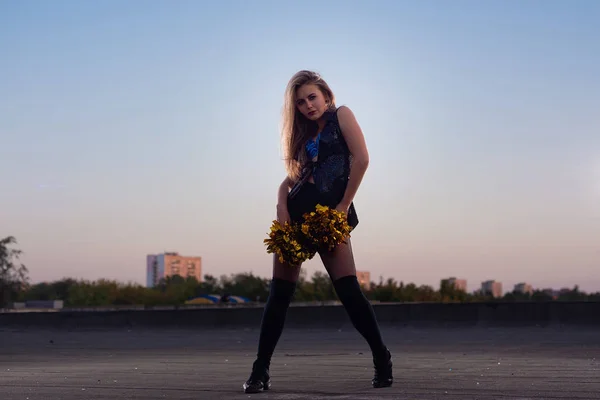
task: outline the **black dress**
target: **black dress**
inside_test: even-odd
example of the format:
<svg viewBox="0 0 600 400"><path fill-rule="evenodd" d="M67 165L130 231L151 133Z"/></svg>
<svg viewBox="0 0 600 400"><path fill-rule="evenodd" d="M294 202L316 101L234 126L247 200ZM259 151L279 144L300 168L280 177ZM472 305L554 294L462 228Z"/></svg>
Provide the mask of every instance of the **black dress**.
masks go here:
<svg viewBox="0 0 600 400"><path fill-rule="evenodd" d="M337 116L337 110L326 112L326 124L319 136L319 146L317 160L304 166L301 176L288 195L287 202L291 220L295 222L301 222L303 214L314 210L317 204L335 208L343 198L348 182L352 157L341 131ZM354 229L359 223L353 202L348 209L348 224ZM312 172L314 183L307 181Z"/></svg>

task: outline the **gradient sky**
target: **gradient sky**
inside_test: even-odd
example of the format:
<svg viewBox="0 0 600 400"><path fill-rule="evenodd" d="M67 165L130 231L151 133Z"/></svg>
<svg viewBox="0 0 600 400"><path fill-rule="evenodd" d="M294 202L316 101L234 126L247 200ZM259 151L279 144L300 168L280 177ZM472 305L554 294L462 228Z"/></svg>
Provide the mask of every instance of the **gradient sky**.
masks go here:
<svg viewBox="0 0 600 400"><path fill-rule="evenodd" d="M360 223L352 238L358 269L371 271L373 282L381 277L437 286L442 277L455 276L467 279L470 291L488 279L500 280L507 291L523 280L539 287L579 286L588 292L600 289L600 1L379 1L371 2L185 1L133 1L103 1L0 1L0 236L15 235L33 282L70 277L145 282L145 254L173 251L203 257L203 273L218 275L247 271L270 277L271 261L262 242L275 215L276 190L284 175L279 144L280 114L285 84L298 69L319 70L336 93L339 105L349 105L363 128L372 161L355 201ZM305 265L309 273L324 269L317 258Z"/></svg>

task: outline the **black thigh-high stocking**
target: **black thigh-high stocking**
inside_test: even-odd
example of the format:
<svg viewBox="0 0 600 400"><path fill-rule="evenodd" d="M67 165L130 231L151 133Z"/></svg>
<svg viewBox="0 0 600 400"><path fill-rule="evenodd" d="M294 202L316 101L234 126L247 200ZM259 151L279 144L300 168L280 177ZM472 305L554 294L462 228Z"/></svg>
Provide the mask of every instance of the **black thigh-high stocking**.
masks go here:
<svg viewBox="0 0 600 400"><path fill-rule="evenodd" d="M372 305L365 296L355 275L348 275L333 281L334 288L348 315L353 325L362 336L366 339L374 357L385 357L387 349L383 341Z"/></svg>
<svg viewBox="0 0 600 400"><path fill-rule="evenodd" d="M296 287L297 283L277 278L273 278L270 285L270 292L265 306L261 323L261 330L259 340L257 359L257 363L263 367L269 368L271 358L284 327L285 318Z"/></svg>

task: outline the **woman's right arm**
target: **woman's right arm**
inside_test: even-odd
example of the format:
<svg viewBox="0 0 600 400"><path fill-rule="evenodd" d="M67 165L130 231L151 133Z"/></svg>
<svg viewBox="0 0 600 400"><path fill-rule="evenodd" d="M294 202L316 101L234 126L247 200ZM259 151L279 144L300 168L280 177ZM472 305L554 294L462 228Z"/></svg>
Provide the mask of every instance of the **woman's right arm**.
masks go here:
<svg viewBox="0 0 600 400"><path fill-rule="evenodd" d="M287 198L289 191L293 185L293 182L287 175L280 185L278 190L277 205L277 210L287 211Z"/></svg>
<svg viewBox="0 0 600 400"><path fill-rule="evenodd" d="M292 180L286 177L280 185L278 190L277 215L277 219L280 224L290 223L290 217L287 205L287 199L289 191L293 184Z"/></svg>

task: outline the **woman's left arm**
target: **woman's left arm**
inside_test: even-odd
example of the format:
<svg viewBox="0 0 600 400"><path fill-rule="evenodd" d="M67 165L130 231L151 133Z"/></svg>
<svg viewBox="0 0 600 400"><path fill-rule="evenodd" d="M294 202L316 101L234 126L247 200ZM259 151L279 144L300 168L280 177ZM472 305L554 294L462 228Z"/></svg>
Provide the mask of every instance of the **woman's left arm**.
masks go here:
<svg viewBox="0 0 600 400"><path fill-rule="evenodd" d="M352 166L350 172L348 184L343 197L336 209L340 211L347 212L357 192L364 175L368 167L369 161L369 155L363 133L352 111L347 106L341 106L338 110L338 119L342 133L353 158Z"/></svg>

